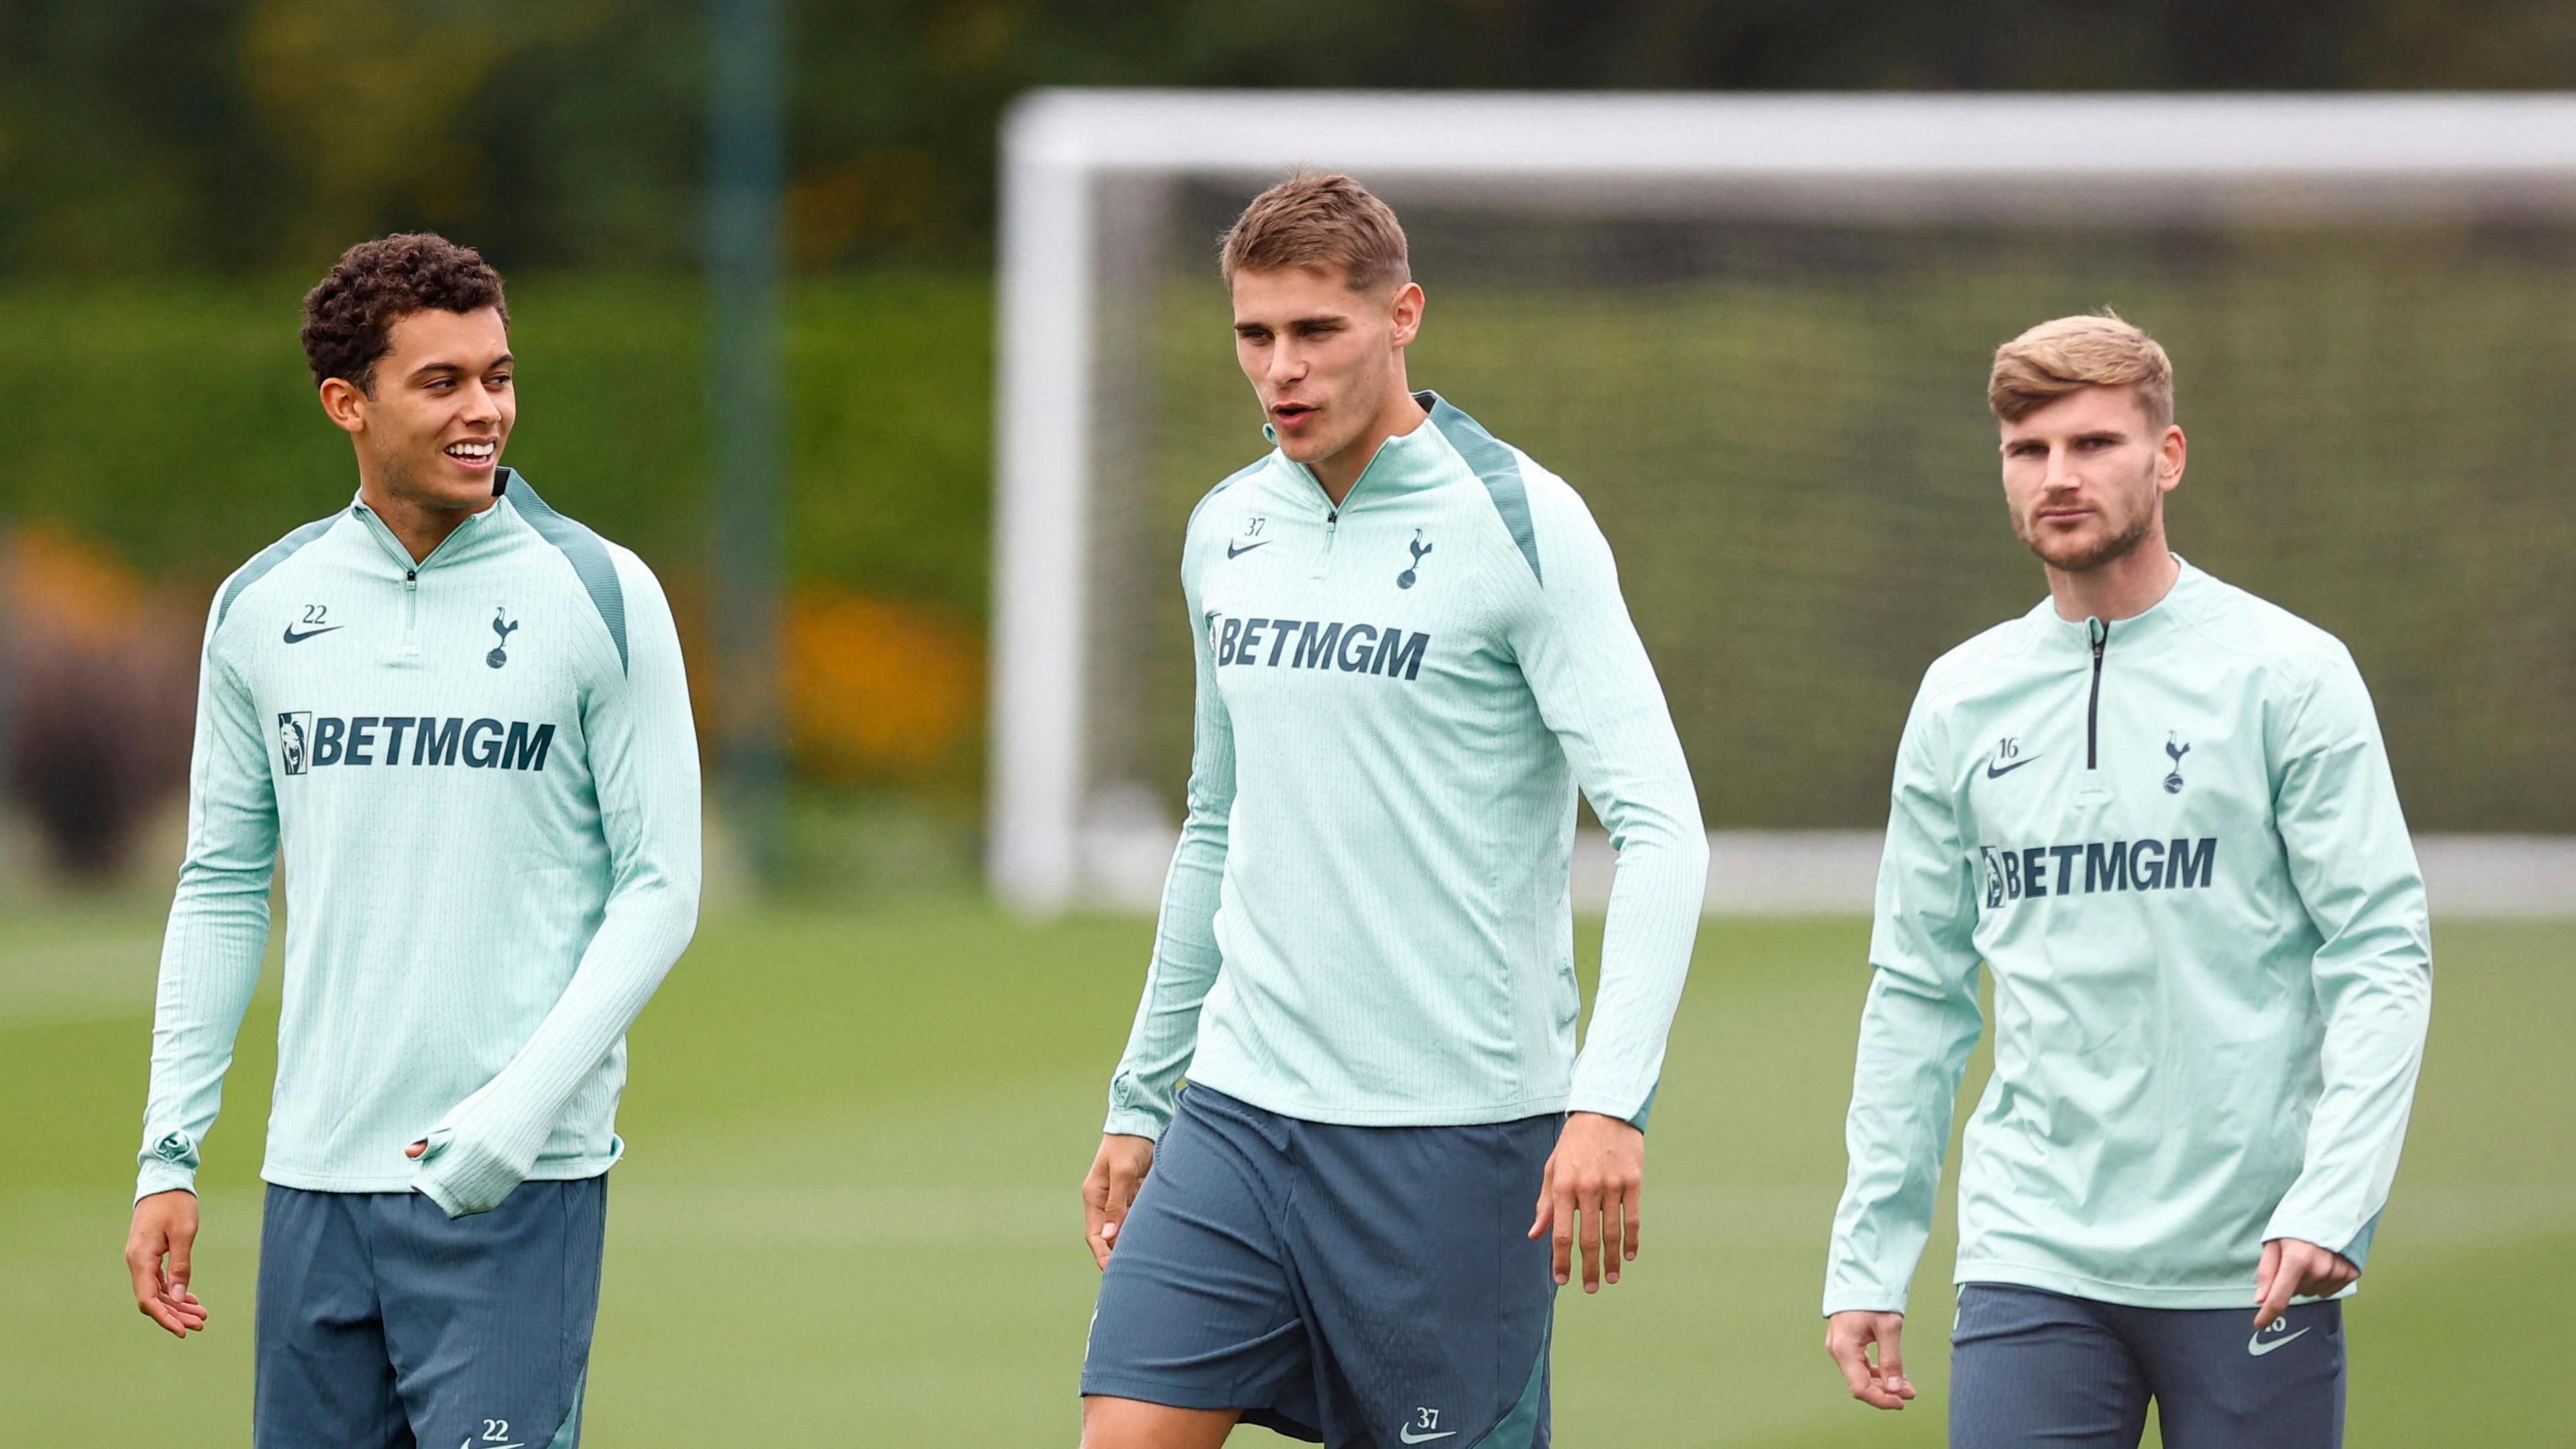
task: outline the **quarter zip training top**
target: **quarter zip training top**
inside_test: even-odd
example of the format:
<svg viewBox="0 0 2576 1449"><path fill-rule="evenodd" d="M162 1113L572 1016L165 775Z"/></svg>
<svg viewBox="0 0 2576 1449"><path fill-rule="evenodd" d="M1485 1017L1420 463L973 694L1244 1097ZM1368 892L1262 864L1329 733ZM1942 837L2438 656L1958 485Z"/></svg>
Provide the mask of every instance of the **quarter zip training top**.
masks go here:
<svg viewBox="0 0 2576 1449"><path fill-rule="evenodd" d="M1956 1281L2024 1285L2108 1303L2180 1310L2251 1307L2263 1242L2301 1238L2363 1264L2396 1168L2430 1012L2431 962L2425 895L2371 703L2349 653L2328 633L2186 564L2164 600L2128 621L2064 621L2049 602L1954 649L1927 672L1900 742L1847 1131L1849 1174L1832 1233L1823 1310L1901 1311L1928 1232L1957 1085L1981 1026L1976 980L1981 961L1995 973L1995 1068L1964 1137Z"/></svg>
<svg viewBox="0 0 2576 1449"><path fill-rule="evenodd" d="M639 558L556 513L506 468L495 499L418 564L364 502L296 530L255 557L219 589L206 631L192 767L188 843L163 952L138 1195L191 1187L266 946L273 861L283 843L288 923L279 1054L263 1177L272 1184L326 1192L425 1192L452 1216L492 1209L523 1179L575 1179L603 1173L623 1150L611 1127L625 1076L624 1033L692 935L700 881L698 757L678 642L664 593ZM431 1147L416 1163L403 1150L425 1137Z"/></svg>
<svg viewBox="0 0 2576 1449"><path fill-rule="evenodd" d="M1216 486L1190 518L1181 579L1196 638L1196 713L1186 822L1171 866L1143 998L1110 1090L1107 1132L1159 1137L1181 1076L1301 1121L1364 1125L1482 1124L1579 1109L1643 1123L1686 971L1705 886L1707 848L1693 786L1658 683L1621 598L1608 545L1573 489L1428 392L1428 421L1385 442L1337 509L1310 472L1275 451ZM1610 833L1619 854L1593 1022L1579 1060L1568 872L1578 784Z"/></svg>

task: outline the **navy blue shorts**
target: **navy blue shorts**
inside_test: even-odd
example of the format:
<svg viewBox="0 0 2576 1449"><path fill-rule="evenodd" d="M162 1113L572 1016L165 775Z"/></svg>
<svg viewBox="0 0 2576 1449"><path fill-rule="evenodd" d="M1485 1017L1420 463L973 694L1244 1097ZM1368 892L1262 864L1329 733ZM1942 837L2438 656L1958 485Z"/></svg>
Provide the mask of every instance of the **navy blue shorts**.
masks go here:
<svg viewBox="0 0 2576 1449"><path fill-rule="evenodd" d="M1553 1115L1484 1126L1346 1127L1289 1119L1196 1085L1187 1087L1104 1273L1081 1380L1081 1392L1189 1408L1241 1410L1244 1421L1343 1449L1382 1449L1437 1443L1444 1449L1539 1449L1549 1443L1548 1341L1554 1301L1550 1243L1525 1236L1562 1119Z"/></svg>
<svg viewBox="0 0 2576 1449"><path fill-rule="evenodd" d="M1951 1368L1950 1444L1958 1449L2137 1449L2149 1400L2154 1400L2166 1449L2335 1449L2343 1440L2345 1356L2339 1301L2298 1304L2257 1332L2250 1307L2209 1310L2153 1309L2103 1303L2020 1286L1969 1284L1961 1289Z"/></svg>
<svg viewBox="0 0 2576 1449"><path fill-rule="evenodd" d="M256 1449L565 1449L577 1444L582 1390L598 1302L606 1190L604 1178L522 1183L492 1212L453 1219L419 1193L332 1193L268 1186L258 1275L253 1433Z"/></svg>

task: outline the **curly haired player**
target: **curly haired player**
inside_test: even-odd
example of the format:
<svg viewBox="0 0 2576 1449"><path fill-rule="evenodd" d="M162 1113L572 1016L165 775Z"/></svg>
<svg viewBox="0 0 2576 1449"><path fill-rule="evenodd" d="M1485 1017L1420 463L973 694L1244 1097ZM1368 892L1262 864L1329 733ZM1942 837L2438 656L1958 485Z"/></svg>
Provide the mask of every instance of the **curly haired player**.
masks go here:
<svg viewBox="0 0 2576 1449"><path fill-rule="evenodd" d="M138 1309L177 1337L205 1328L208 1312L189 1286L199 1222L195 1176L268 937L272 862L284 854L288 938L257 1297L253 1437L257 1446L574 1445L598 1295L607 1173L624 1148L611 1128L625 1073L624 1034L693 934L699 883L699 774L678 641L660 585L638 558L554 511L499 461L517 414L502 281L477 253L430 235L398 235L352 247L307 298L303 340L325 414L352 439L360 482L354 502L265 548L219 588L205 633L186 855L164 945L135 1215L126 1253Z"/></svg>

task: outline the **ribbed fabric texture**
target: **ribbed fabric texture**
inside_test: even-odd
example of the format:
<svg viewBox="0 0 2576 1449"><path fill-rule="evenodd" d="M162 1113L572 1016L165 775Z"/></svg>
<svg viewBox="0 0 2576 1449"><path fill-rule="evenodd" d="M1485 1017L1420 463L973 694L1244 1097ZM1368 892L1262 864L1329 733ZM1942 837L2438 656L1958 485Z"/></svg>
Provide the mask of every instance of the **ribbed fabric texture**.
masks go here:
<svg viewBox="0 0 2576 1449"><path fill-rule="evenodd" d="M417 566L363 503L263 554L220 591L206 639L192 770L189 842L163 952L138 1195L191 1185L266 943L272 864L282 843L288 903L284 1001L265 1179L315 1191L423 1191L454 1215L490 1209L522 1179L594 1176L618 1157L612 1119L625 1074L623 1035L692 935L699 888L699 787L695 740L676 632L659 582L631 552L607 544L627 635L623 649L574 558L522 514L543 508L514 476L504 496ZM426 1137L431 1150L416 1164L403 1148Z"/></svg>
<svg viewBox="0 0 2576 1449"><path fill-rule="evenodd" d="M2096 694L2092 622L2062 620L2048 602L1944 655L1928 672L1900 742L1847 1132L1849 1173L1832 1238L1823 1310L1900 1310L1928 1233L1957 1086L1981 1024L1976 995L1980 961L1996 973L1995 1072L1967 1130L1961 1175L1958 1280L2017 1284L2104 1302L2163 1308L2250 1307L2263 1242L2298 1237L2363 1261L2396 1170L2430 1014L2431 968L2427 903L2372 706L2348 652L2327 633L2188 565L2163 602L2104 631Z"/></svg>
<svg viewBox="0 0 2576 1449"><path fill-rule="evenodd" d="M1142 1003L1110 1091L1109 1131L1159 1136L1182 1074L1258 1106L1304 1120L1365 1126L1495 1122L1571 1109L1637 1120L1655 1088L1706 888L1706 844L1693 787L1660 688L1624 606L1607 543L1572 488L1429 394L1432 421L1384 445L1338 510L1307 471L1275 452L1218 486L1191 518L1182 578L1196 637L1197 709L1187 817L1169 876ZM1579 785L1619 849L1600 991L1579 1060L1568 870Z"/></svg>

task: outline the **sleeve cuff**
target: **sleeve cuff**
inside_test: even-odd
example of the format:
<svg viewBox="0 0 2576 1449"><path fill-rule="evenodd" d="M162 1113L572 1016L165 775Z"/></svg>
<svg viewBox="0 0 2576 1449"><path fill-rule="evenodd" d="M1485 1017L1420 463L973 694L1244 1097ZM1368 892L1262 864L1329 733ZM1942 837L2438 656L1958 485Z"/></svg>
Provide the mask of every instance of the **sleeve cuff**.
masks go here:
<svg viewBox="0 0 2576 1449"><path fill-rule="evenodd" d="M413 1188L428 1197L452 1219L493 1210L520 1184L525 1174L497 1154L458 1142L450 1128L431 1132L428 1147L413 1173Z"/></svg>
<svg viewBox="0 0 2576 1449"><path fill-rule="evenodd" d="M1856 1311L1904 1315L1908 1309L1904 1295L1890 1296L1882 1291L1829 1287L1822 1301L1822 1316L1828 1318L1840 1313Z"/></svg>
<svg viewBox="0 0 2576 1449"><path fill-rule="evenodd" d="M1605 1116L1627 1123L1644 1131L1659 1087L1649 1087L1641 1100L1624 1097L1615 1097L1596 1091L1579 1089L1569 1095L1566 1107L1567 1112L1582 1112Z"/></svg>
<svg viewBox="0 0 2576 1449"><path fill-rule="evenodd" d="M195 1168L155 1160L144 1165L138 1173L135 1200L139 1202L142 1198L169 1191L182 1190L194 1193Z"/></svg>
<svg viewBox="0 0 2576 1449"><path fill-rule="evenodd" d="M2266 1243L2286 1239L2302 1241L2327 1249L2351 1261L2357 1268L2364 1267L2378 1220L2375 1216L2355 1231L2313 1220L2279 1216L2266 1226L2262 1241Z"/></svg>
<svg viewBox="0 0 2576 1449"><path fill-rule="evenodd" d="M1121 1108L1110 1111L1103 1128L1104 1135L1131 1135L1157 1142L1168 1126L1169 1117L1136 1108Z"/></svg>

